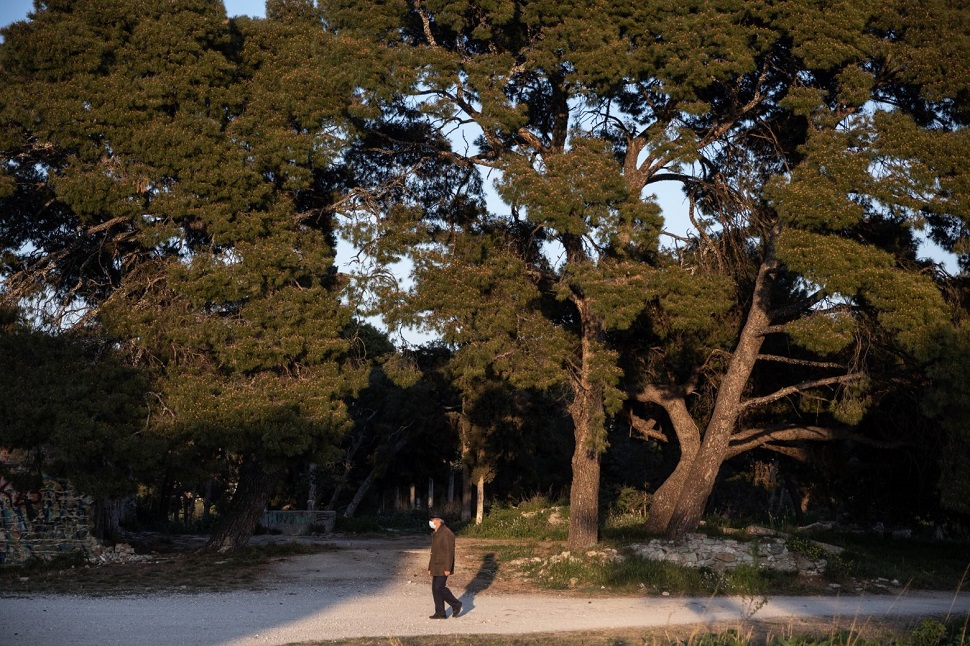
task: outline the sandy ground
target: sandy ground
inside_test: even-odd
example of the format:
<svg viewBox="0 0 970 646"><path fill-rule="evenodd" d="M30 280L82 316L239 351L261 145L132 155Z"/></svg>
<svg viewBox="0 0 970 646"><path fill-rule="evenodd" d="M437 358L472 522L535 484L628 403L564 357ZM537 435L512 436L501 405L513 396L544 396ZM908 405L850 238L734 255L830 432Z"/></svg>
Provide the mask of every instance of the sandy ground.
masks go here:
<svg viewBox="0 0 970 646"><path fill-rule="evenodd" d="M94 646L213 645L236 646L293 644L353 637L379 637L442 634L506 634L694 625L707 626L749 620L798 623L807 618L853 619L859 621L947 615L965 618L970 612L970 595L947 593L906 593L901 595L805 597L774 597L767 600L746 598L582 597L571 594L515 592L498 582L479 556L463 560L460 544L458 570L448 584L465 606L461 616L444 620L428 619L433 610L427 573L428 541L419 538L368 540L335 540L338 550L289 558L275 565L263 590L208 594L97 598L66 595L0 599L0 644L7 646Z"/></svg>

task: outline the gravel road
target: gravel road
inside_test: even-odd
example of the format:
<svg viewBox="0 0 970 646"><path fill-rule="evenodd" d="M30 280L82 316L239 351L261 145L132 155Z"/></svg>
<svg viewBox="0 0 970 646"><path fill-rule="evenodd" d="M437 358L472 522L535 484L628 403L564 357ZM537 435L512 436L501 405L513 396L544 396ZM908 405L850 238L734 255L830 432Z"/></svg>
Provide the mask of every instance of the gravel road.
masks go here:
<svg viewBox="0 0 970 646"><path fill-rule="evenodd" d="M746 598L602 597L585 598L555 594L507 594L491 588L473 563L458 571L448 582L465 607L461 617L444 620L427 619L433 610L427 573L427 541L412 539L370 541L336 541L339 550L290 558L277 564L264 590L227 592L223 594L167 594L133 597L38 596L0 599L0 642L5 646L155 646L233 646L278 645L354 637L408 636L438 634L502 634L667 626L688 624L709 625L746 619L796 621L803 618L882 619L936 615L967 616L970 611L970 595L947 593L907 593L899 596L773 597L766 603Z"/></svg>

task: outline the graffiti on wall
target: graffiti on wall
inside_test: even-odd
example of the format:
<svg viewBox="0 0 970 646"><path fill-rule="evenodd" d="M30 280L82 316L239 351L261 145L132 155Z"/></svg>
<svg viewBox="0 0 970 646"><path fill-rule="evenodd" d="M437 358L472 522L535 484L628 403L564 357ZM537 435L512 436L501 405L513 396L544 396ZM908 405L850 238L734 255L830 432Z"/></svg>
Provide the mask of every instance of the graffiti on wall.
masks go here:
<svg viewBox="0 0 970 646"><path fill-rule="evenodd" d="M91 500L78 494L66 481L44 477L41 489L34 491L20 491L8 480L0 475L0 565L18 564L34 559L48 560L60 554L87 549L93 539L91 532Z"/></svg>

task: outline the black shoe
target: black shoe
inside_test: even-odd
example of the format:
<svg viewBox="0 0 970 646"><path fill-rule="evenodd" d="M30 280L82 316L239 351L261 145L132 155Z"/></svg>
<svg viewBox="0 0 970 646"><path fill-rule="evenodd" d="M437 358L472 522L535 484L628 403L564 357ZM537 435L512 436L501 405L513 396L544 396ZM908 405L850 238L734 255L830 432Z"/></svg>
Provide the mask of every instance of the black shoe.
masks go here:
<svg viewBox="0 0 970 646"><path fill-rule="evenodd" d="M457 605L453 606L453 612L451 616L453 618L454 618L458 617L462 610L463 606L463 604L459 602Z"/></svg>
<svg viewBox="0 0 970 646"><path fill-rule="evenodd" d="M448 615L436 613L428 617L431 619L446 619Z"/></svg>

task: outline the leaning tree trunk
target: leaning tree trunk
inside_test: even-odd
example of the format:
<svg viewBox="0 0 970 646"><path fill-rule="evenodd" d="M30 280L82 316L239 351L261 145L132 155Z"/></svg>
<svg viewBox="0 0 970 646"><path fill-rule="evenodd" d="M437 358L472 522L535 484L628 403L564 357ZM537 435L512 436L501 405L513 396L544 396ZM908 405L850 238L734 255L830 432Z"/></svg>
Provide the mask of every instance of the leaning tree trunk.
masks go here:
<svg viewBox="0 0 970 646"><path fill-rule="evenodd" d="M683 389L661 390L655 387L647 387L639 400L659 404L667 413L677 438L681 454L673 472L653 494L645 527L646 531L653 534L662 534L666 532L694 461L700 448L701 442L700 432L687 408Z"/></svg>
<svg viewBox="0 0 970 646"><path fill-rule="evenodd" d="M395 455L406 446L410 438L405 434L393 446L386 446L384 451L378 451L379 454L372 469L358 488L353 498L346 509L343 515L346 518L352 518L363 499L376 479L383 474L387 467L387 462Z"/></svg>
<svg viewBox="0 0 970 646"><path fill-rule="evenodd" d="M747 318L725 374L719 386L711 419L707 426L701 446L687 473L665 533L669 538L678 538L698 528L721 466L729 454L731 438L742 410L742 397L762 347L765 332L770 326L769 308L772 283L771 277L776 265L770 252L759 269Z"/></svg>
<svg viewBox="0 0 970 646"><path fill-rule="evenodd" d="M221 553L244 547L252 536L261 518L267 503L279 479L280 473L276 471L268 471L262 461L253 456L247 456L240 467L239 482L230 502L226 514L206 545L206 550L213 550Z"/></svg>
<svg viewBox="0 0 970 646"><path fill-rule="evenodd" d="M349 480L354 464L353 460L358 450L362 445L366 435L362 430L349 448L347 453L344 457L343 466L343 472L338 481L330 499L325 508L326 510L331 511L335 510L340 497Z"/></svg>

